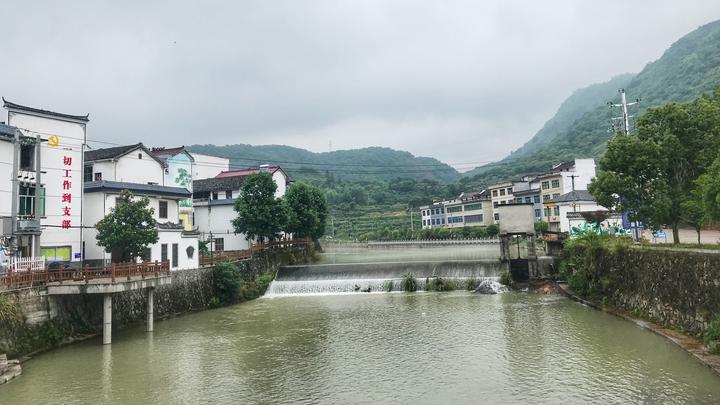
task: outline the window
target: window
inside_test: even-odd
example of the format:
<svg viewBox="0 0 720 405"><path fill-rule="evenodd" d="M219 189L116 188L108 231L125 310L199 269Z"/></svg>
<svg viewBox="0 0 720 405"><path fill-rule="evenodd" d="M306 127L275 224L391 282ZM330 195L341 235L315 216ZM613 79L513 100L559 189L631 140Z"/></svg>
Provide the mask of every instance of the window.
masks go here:
<svg viewBox="0 0 720 405"><path fill-rule="evenodd" d="M560 183L559 179L554 179L556 180L552 180L552 188L558 188L560 187Z"/></svg>
<svg viewBox="0 0 720 405"><path fill-rule="evenodd" d="M527 203L531 203L532 201L531 197L530 196L526 196L524 199L524 202Z"/></svg>
<svg viewBox="0 0 720 405"><path fill-rule="evenodd" d="M431 225L435 225L435 219L431 219Z"/></svg>
<svg viewBox="0 0 720 405"><path fill-rule="evenodd" d="M545 217L550 217L551 215L551 209L552 208L548 207L544 209L545 213Z"/></svg>
<svg viewBox="0 0 720 405"><path fill-rule="evenodd" d="M441 218L441 224L443 224L444 226L445 222L445 218Z"/></svg>
<svg viewBox="0 0 720 405"><path fill-rule="evenodd" d="M499 193L500 196L504 196L506 194L506 190L505 189L501 189Z"/></svg>
<svg viewBox="0 0 720 405"><path fill-rule="evenodd" d="M441 207L440 212L442 214L445 212L443 207L442 209Z"/></svg>
<svg viewBox="0 0 720 405"><path fill-rule="evenodd" d="M138 153L138 159L142 159L143 156L142 153Z"/></svg>
<svg viewBox="0 0 720 405"><path fill-rule="evenodd" d="M224 238L216 238L214 239L215 245L215 251L224 251Z"/></svg>
<svg viewBox="0 0 720 405"><path fill-rule="evenodd" d="M543 196L543 202L548 202L550 200L551 196L552 195L546 194L544 195Z"/></svg>
<svg viewBox="0 0 720 405"><path fill-rule="evenodd" d="M161 244L161 261L164 262L168 260L168 248L167 244Z"/></svg>
<svg viewBox="0 0 720 405"><path fill-rule="evenodd" d="M232 190L228 190L227 189L225 198L228 199L232 199Z"/></svg>
<svg viewBox="0 0 720 405"><path fill-rule="evenodd" d="M465 223L478 223L483 221L483 215L481 214L477 215L469 215L464 218Z"/></svg>
<svg viewBox="0 0 720 405"><path fill-rule="evenodd" d="M34 206L35 202L35 195L36 191L35 187L31 187L23 185L20 185L19 190L19 199L18 216L22 218L30 218L34 217L35 210Z"/></svg>
<svg viewBox="0 0 720 405"><path fill-rule="evenodd" d="M448 214L452 213L461 212L462 210L462 206L452 206L454 207L449 207L447 208L447 212Z"/></svg>
<svg viewBox="0 0 720 405"><path fill-rule="evenodd" d="M494 218L497 222L498 221L500 217L498 213L496 213L494 214Z"/></svg>
<svg viewBox="0 0 720 405"><path fill-rule="evenodd" d="M506 201L505 200L501 200L503 201L500 201L500 205L506 205Z"/></svg>
<svg viewBox="0 0 720 405"><path fill-rule="evenodd" d="M449 217L448 220L448 224L462 223L463 221L463 217L461 216L456 216L452 217Z"/></svg>
<svg viewBox="0 0 720 405"><path fill-rule="evenodd" d="M549 182L547 181L543 181L541 184L541 188L544 190L548 189L549 187Z"/></svg>
<svg viewBox="0 0 720 405"><path fill-rule="evenodd" d="M422 225L425 226L426 226L426 220L422 220Z"/></svg>
<svg viewBox="0 0 720 405"><path fill-rule="evenodd" d="M541 216L541 211L542 210L538 209L533 210L535 211L535 216L536 218L540 218Z"/></svg>
<svg viewBox="0 0 720 405"><path fill-rule="evenodd" d="M515 203L522 203L523 201L522 197L518 197L515 199Z"/></svg>
<svg viewBox="0 0 720 405"><path fill-rule="evenodd" d="M159 201L159 218L163 219L167 219L168 217L168 202L166 201Z"/></svg>
<svg viewBox="0 0 720 405"><path fill-rule="evenodd" d="M101 181L102 179L102 173L100 172L96 173L94 173L94 181Z"/></svg>
<svg viewBox="0 0 720 405"><path fill-rule="evenodd" d="M175 244L172 244L172 259L171 264L172 268L174 268L178 267L179 253L179 247L177 243L173 243Z"/></svg>
<svg viewBox="0 0 720 405"><path fill-rule="evenodd" d="M559 198L560 196L560 194L558 193L554 194L553 194L552 198L555 199Z"/></svg>
<svg viewBox="0 0 720 405"><path fill-rule="evenodd" d="M493 197L497 197L498 195L498 190L492 190L492 195Z"/></svg>
<svg viewBox="0 0 720 405"><path fill-rule="evenodd" d="M539 195L535 195L534 197L533 195L533 199L534 203L540 203L540 197Z"/></svg>
<svg viewBox="0 0 720 405"><path fill-rule="evenodd" d="M89 166L85 166L84 169L84 174L83 178L84 182L88 182L93 181L93 166L91 165Z"/></svg>
<svg viewBox="0 0 720 405"><path fill-rule="evenodd" d="M482 209L482 204L480 203L477 203L473 204L469 204L464 206L464 210L467 211L471 211L478 210Z"/></svg>
<svg viewBox="0 0 720 405"><path fill-rule="evenodd" d="M493 203L493 207L496 208L497 208L499 204L497 203L499 202L495 201Z"/></svg>
<svg viewBox="0 0 720 405"><path fill-rule="evenodd" d="M27 171L34 170L35 144L21 144L20 149L20 170Z"/></svg>
<svg viewBox="0 0 720 405"><path fill-rule="evenodd" d="M212 200L217 200L218 198L218 194L217 192L213 192L212 195Z"/></svg>
<svg viewBox="0 0 720 405"><path fill-rule="evenodd" d="M507 192L508 196L510 194L512 194L513 190L512 192L512 188L507 188Z"/></svg>
<svg viewBox="0 0 720 405"><path fill-rule="evenodd" d="M555 206L557 207L554 207L554 214L555 216L559 216L560 215L560 211L559 206Z"/></svg>

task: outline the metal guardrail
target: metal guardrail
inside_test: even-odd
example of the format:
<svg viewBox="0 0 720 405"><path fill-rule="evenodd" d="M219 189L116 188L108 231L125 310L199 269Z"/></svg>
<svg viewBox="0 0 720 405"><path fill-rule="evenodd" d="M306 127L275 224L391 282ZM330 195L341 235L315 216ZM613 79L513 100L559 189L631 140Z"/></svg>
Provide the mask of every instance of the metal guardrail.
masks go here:
<svg viewBox="0 0 720 405"><path fill-rule="evenodd" d="M127 263L113 264L101 267L93 267L87 266L75 269L51 269L46 266L44 270L20 271L10 271L4 274L0 274L0 289L22 289L54 282L83 282L87 283L93 280L108 279L113 283L120 281L130 280L134 277L139 277L143 279L149 277L157 277L170 274L170 261L156 262Z"/></svg>

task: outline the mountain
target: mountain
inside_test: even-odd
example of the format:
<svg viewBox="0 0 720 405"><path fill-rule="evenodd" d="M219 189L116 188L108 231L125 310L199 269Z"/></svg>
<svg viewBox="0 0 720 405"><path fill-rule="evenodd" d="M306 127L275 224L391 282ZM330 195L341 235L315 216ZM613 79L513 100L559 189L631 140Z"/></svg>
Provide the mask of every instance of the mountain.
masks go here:
<svg viewBox="0 0 720 405"><path fill-rule="evenodd" d="M610 126L611 112L605 101L617 101L617 88L612 91L612 85L628 81L624 87L630 100L640 98L641 102L632 113L638 115L650 108L670 102L686 103L705 93L711 93L716 86L720 85L720 20L700 27L672 44L657 61L650 63L629 81L627 75L617 77L606 83L582 89L572 95L560 108L557 114L525 145L497 163L476 168L464 174L474 185L481 186L498 181L517 177L523 174L544 171L554 163L575 158L590 157L600 157L608 140L612 137ZM574 100L582 105L575 110L566 105ZM613 92L603 99L602 95L608 91ZM591 102L596 102L596 107L592 108Z"/></svg>
<svg viewBox="0 0 720 405"><path fill-rule="evenodd" d="M324 178L331 175L336 179L357 181L380 180L388 180L396 178L408 178L416 180L432 180L440 182L453 182L459 179L460 175L454 168L433 158L415 156L408 152L382 147L377 147L317 153L303 149L282 145L255 145L240 144L221 146L209 145L192 145L187 148L194 152L229 158L233 167L245 167L268 163L281 165L292 178L310 180Z"/></svg>

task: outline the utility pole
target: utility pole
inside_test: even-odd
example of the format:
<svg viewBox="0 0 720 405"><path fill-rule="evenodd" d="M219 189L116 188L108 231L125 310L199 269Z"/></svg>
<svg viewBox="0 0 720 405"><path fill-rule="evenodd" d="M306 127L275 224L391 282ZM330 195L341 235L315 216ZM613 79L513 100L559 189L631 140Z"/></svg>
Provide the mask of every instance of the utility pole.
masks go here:
<svg viewBox="0 0 720 405"><path fill-rule="evenodd" d="M626 97L625 89L619 89L618 91L620 94L621 100L621 104L614 104L611 102L607 102L608 106L613 107L618 107L622 109L622 117L615 117L611 118L614 133L617 132L615 122L620 121L622 122L622 129L626 136L630 134L630 116L628 111L628 107L636 105L641 101L638 97L634 102L628 103Z"/></svg>
<svg viewBox="0 0 720 405"><path fill-rule="evenodd" d="M332 237L335 238L335 234L334 221L334 216L331 216L331 225Z"/></svg>
<svg viewBox="0 0 720 405"><path fill-rule="evenodd" d="M574 212L576 212L576 203L575 184L575 178L579 177L581 176L575 175L574 174L569 176L571 179L572 191L573 211Z"/></svg>
<svg viewBox="0 0 720 405"><path fill-rule="evenodd" d="M35 167L36 171L35 176L35 187L34 210L34 218L38 223L38 233L34 236L33 243L33 250L32 257L39 257L41 254L41 236L39 230L41 229L39 226L41 221L40 210L41 206L40 201L40 193L42 184L41 181L41 135L36 135L35 154Z"/></svg>
<svg viewBox="0 0 720 405"><path fill-rule="evenodd" d="M414 232L413 213L413 208L414 207L410 206L410 217L411 235L411 239L414 239Z"/></svg>

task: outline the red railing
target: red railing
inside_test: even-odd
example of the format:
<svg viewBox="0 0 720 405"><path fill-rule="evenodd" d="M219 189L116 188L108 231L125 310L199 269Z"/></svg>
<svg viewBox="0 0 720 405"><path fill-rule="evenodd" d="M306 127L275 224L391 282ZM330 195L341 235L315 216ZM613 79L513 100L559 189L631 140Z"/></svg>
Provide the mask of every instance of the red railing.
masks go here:
<svg viewBox="0 0 720 405"><path fill-rule="evenodd" d="M294 240L281 240L251 245L250 249L215 252L205 255L201 255L199 259L201 266L206 266L225 261L237 261L251 258L253 253L271 249L278 249L294 247L305 247L313 242L308 239L296 239Z"/></svg>
<svg viewBox="0 0 720 405"><path fill-rule="evenodd" d="M112 282L130 280L134 277L139 277L143 279L149 277L156 277L170 274L170 266L168 261L160 262L127 263L113 264L100 267L93 267L87 266L79 268L51 269L47 267L41 271L11 271L0 275L0 289L20 289L55 282L61 283L66 282L83 282L87 283L92 280L108 279Z"/></svg>

